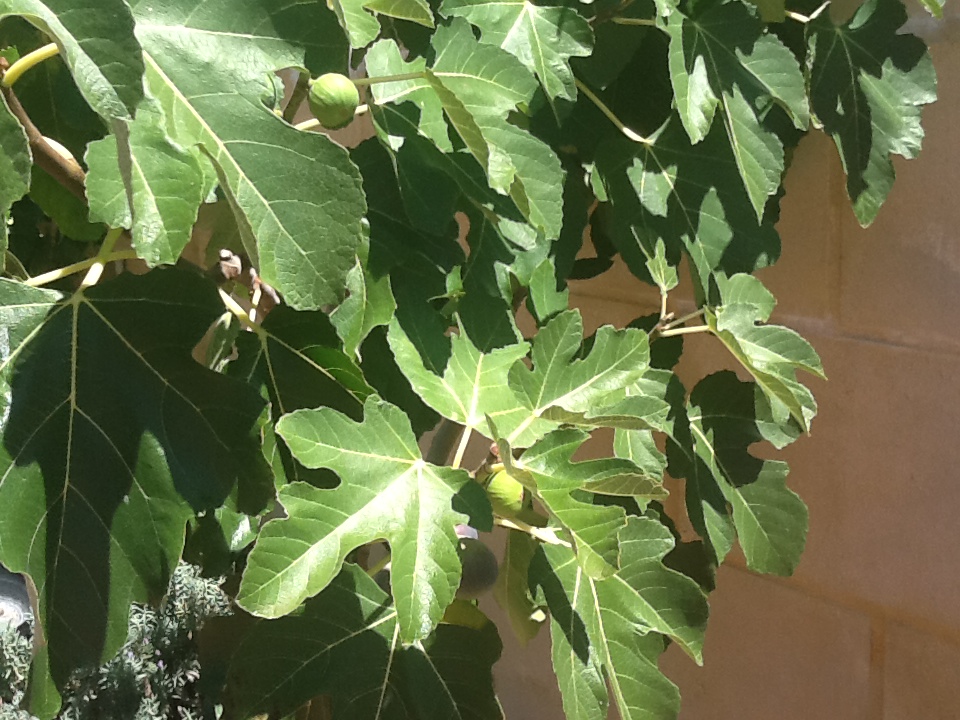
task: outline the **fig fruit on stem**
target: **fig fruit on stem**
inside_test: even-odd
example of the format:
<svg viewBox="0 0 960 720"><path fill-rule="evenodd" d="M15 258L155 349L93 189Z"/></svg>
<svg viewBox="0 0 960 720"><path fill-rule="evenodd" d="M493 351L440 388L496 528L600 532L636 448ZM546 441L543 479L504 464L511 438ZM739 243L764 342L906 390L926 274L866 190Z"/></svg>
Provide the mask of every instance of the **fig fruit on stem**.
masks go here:
<svg viewBox="0 0 960 720"><path fill-rule="evenodd" d="M359 92L354 82L344 75L337 73L327 73L309 82L308 102L311 110L319 122L328 129L338 129L346 126L352 121L360 101Z"/></svg>

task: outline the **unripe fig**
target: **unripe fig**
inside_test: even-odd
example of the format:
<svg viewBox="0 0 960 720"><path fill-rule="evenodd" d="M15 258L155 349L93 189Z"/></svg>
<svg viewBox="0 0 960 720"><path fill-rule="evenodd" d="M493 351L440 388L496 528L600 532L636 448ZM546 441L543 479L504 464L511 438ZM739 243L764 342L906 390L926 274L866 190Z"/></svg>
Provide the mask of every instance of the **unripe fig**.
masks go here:
<svg viewBox="0 0 960 720"><path fill-rule="evenodd" d="M340 73L328 73L310 81L308 99L311 110L318 121L325 127L332 129L342 128L352 121L360 99L357 87L350 79Z"/></svg>
<svg viewBox="0 0 960 720"><path fill-rule="evenodd" d="M491 475L486 484L486 491L494 511L502 517L513 518L524 508L524 486L505 471L499 471Z"/></svg>
<svg viewBox="0 0 960 720"><path fill-rule="evenodd" d="M462 566L462 575L460 585L456 596L461 599L475 599L491 588L494 584L498 575L498 564L496 558L492 552L482 541L468 537L460 539L458 549Z"/></svg>
<svg viewBox="0 0 960 720"><path fill-rule="evenodd" d="M485 489L494 512L501 517L513 520L518 520L539 527L545 525L546 519L533 509L532 501L529 493L522 484L504 470L501 470L492 474L486 482Z"/></svg>

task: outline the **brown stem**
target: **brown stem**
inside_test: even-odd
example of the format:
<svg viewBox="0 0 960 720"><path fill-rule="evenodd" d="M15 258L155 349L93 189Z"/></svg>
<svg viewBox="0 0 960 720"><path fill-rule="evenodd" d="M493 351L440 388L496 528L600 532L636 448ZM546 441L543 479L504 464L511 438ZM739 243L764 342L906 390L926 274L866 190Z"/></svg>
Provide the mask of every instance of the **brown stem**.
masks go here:
<svg viewBox="0 0 960 720"><path fill-rule="evenodd" d="M39 130L33 123L22 106L12 88L3 87L2 93L10 110L24 128L36 164L49 174L74 195L86 202L85 185L85 173L76 160L65 158L47 141ZM0 78L10 64L4 59L0 59Z"/></svg>
<svg viewBox="0 0 960 720"><path fill-rule="evenodd" d="M448 461L449 456L464 430L464 426L447 418L442 418L435 432L433 440L425 458L426 461L436 465L445 465Z"/></svg>
<svg viewBox="0 0 960 720"><path fill-rule="evenodd" d="M282 115L283 119L289 123L293 123L298 110L309 91L309 73L301 72L292 91L289 101L285 107Z"/></svg>

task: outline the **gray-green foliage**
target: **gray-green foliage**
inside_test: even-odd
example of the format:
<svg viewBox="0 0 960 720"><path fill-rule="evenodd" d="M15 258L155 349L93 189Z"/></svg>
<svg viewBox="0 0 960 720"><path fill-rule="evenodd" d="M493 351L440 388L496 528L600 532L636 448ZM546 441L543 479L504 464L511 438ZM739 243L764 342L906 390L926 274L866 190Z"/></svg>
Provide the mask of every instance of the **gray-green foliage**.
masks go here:
<svg viewBox="0 0 960 720"><path fill-rule="evenodd" d="M752 570L785 575L797 568L807 535L807 509L786 483L788 467L772 454L810 431L818 406L803 379L826 376L816 351L796 331L771 321L777 300L753 274L781 256L777 223L785 173L801 136L823 130L837 145L856 219L871 223L891 189L895 154L911 159L920 149L922 108L935 99L935 74L922 41L900 30L907 16L900 0L868 0L846 23L779 0L534 2L530 0L340 0L288 3L236 0L0 0L0 53L9 62L53 41L60 55L22 74L0 104L0 244L7 276L0 280L0 563L34 578L47 645L33 659L29 693L16 701L42 718L75 711L77 679L132 683L124 658L130 607L159 603L183 557L222 579L236 614L204 630L203 701L238 716L290 713L310 701L337 718L501 717L490 673L502 649L497 630L472 603L454 600L462 578L455 525L512 527L494 593L523 642L548 626L566 716L601 720L613 703L622 718L669 720L678 713L679 692L659 670L658 657L670 641L700 663L713 573L737 543ZM570 304L572 282L603 274L616 260L660 294L661 310L620 327L595 327ZM350 130L367 138L348 147L294 119L308 80L327 73L355 77L365 108ZM684 334L695 331L743 371L677 375ZM17 98L38 129L72 153L85 174L84 193L65 179L16 117ZM499 470L521 483L520 511L498 516L478 481ZM696 313L674 320L678 287L691 287ZM463 466L474 448L490 455L481 468ZM388 549L390 570L373 568L371 558ZM683 502L665 501L682 480ZM676 527L691 527L698 538L682 540ZM140 624L163 623L144 609Z"/></svg>
<svg viewBox="0 0 960 720"><path fill-rule="evenodd" d="M228 615L230 611L228 599L219 588L216 580L202 577L198 568L182 563L173 574L167 594L157 609L137 604L130 608L126 641L118 655L101 667L85 669L74 674L65 687L63 705L57 720L158 720L171 717L199 719L212 708L200 689L200 668L197 639L200 629L212 618ZM0 634L0 717L26 720L32 716L28 712L11 709L27 694L28 674L33 644L30 638L12 629Z"/></svg>

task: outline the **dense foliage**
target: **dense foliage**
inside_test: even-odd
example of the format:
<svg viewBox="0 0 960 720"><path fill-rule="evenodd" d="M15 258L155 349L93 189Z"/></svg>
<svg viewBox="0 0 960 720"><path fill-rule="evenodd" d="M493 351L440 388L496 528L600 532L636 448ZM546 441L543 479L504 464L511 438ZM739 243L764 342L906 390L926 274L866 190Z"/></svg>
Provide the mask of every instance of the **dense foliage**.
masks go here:
<svg viewBox="0 0 960 720"><path fill-rule="evenodd" d="M806 507L786 485L787 467L760 443L782 448L810 430L817 404L796 373L824 376L818 354L796 332L769 322L776 300L753 274L780 256L777 221L784 174L800 137L817 128L835 140L854 214L871 223L892 187L894 154L912 158L921 148L921 108L935 99L935 73L923 42L899 31L907 16L900 0L867 0L848 20L809 0L328 0L0 0L0 214L5 278L0 280L0 563L32 577L44 643L33 660L27 706L40 717L53 717L76 674L110 661L127 640L130 606L160 601L182 556L220 577L236 612L204 627L201 666L208 698L231 717L282 716L309 704L314 718L499 718L490 670L501 654L500 636L472 599L490 588L521 640L549 631L556 674L568 718L599 720L614 703L623 719L676 717L680 692L657 668L668 642L700 663L713 573L737 542L755 571L788 575L800 560L807 526ZM591 333L570 304L568 282L603 275L617 258L662 296L661 312ZM709 334L744 370L712 373L686 388L674 371L691 333ZM317 129L344 124L355 106L353 126L367 128L369 138L347 149ZM481 542L497 524L510 534L497 575ZM470 440L488 456L475 467L463 467ZM695 307L675 299L681 278L691 288ZM310 107L318 118L294 123Z"/></svg>

